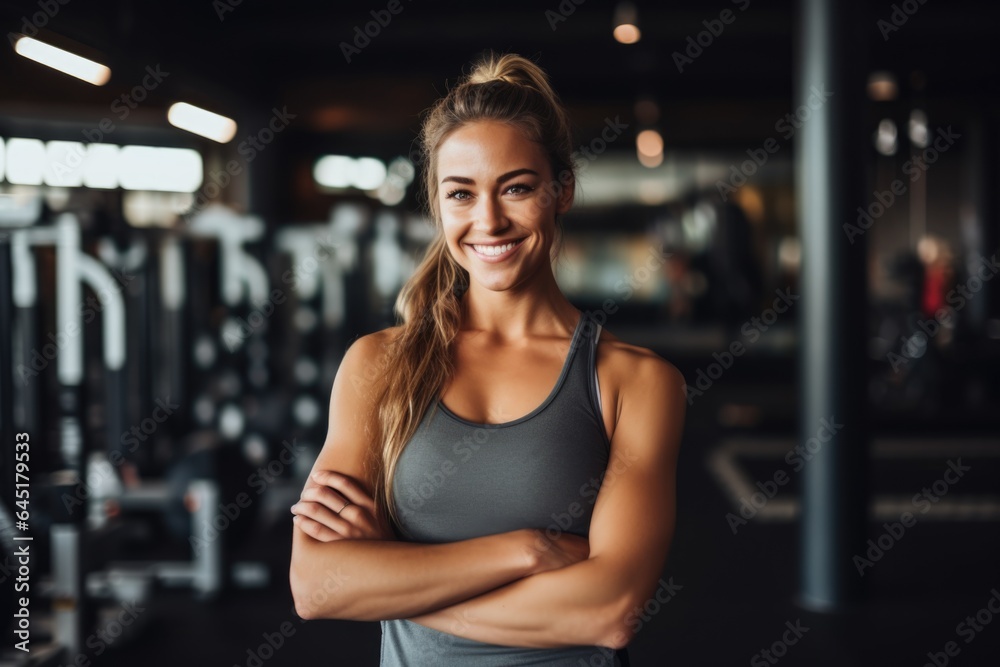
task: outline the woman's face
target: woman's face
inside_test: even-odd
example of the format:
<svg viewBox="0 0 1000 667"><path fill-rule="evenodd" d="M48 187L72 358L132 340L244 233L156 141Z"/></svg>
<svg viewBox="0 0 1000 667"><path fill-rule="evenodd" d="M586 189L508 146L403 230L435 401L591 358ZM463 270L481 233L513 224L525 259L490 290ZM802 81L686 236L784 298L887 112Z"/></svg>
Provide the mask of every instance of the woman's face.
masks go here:
<svg viewBox="0 0 1000 667"><path fill-rule="evenodd" d="M476 121L454 131L440 144L437 156L438 200L445 237L452 256L470 275L470 282L495 291L508 290L528 281L542 269L551 271L550 250L556 231L555 216L568 210L572 202L572 182L564 187L554 177L543 147L523 136L520 130L510 125L493 121Z"/></svg>

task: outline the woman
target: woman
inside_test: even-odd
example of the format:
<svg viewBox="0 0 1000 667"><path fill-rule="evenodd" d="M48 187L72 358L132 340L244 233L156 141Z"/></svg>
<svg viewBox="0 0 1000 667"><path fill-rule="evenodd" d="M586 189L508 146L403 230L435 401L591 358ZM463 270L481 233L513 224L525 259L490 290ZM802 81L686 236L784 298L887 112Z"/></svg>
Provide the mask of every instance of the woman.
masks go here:
<svg viewBox="0 0 1000 667"><path fill-rule="evenodd" d="M540 68L522 56L489 54L425 116L421 135L427 207L437 232L421 264L396 302L404 324L359 338L346 352L332 389L329 433L295 513L290 581L298 615L310 619L380 620L383 628L381 665L628 665L625 647L642 624L643 605L656 594L674 530L676 462L685 409L684 379L677 369L650 351L623 343L600 326L603 318L576 310L559 290L551 267L558 243L560 218L572 205L575 184L571 132L565 111Z"/></svg>

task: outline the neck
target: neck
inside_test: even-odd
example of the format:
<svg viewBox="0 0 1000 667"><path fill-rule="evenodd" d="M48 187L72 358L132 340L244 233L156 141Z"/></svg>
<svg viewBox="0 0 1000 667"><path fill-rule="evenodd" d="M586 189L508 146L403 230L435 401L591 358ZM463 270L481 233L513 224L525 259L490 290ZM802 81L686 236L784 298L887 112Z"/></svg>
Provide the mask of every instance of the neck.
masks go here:
<svg viewBox="0 0 1000 667"><path fill-rule="evenodd" d="M541 274L528 280L525 285L501 291L488 290L473 281L462 298L463 330L483 332L500 342L515 342L537 336L552 336L571 335L578 322L579 312L560 291L550 267Z"/></svg>

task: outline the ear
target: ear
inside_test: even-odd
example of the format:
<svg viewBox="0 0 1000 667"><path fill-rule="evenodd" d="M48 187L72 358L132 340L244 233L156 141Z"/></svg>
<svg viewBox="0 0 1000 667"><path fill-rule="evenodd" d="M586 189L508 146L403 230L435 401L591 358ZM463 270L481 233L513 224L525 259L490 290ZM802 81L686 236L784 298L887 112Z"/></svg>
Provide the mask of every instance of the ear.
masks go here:
<svg viewBox="0 0 1000 667"><path fill-rule="evenodd" d="M575 179L571 179L569 182L561 186L558 197L556 201L556 215L562 215L569 211L573 204L575 193Z"/></svg>

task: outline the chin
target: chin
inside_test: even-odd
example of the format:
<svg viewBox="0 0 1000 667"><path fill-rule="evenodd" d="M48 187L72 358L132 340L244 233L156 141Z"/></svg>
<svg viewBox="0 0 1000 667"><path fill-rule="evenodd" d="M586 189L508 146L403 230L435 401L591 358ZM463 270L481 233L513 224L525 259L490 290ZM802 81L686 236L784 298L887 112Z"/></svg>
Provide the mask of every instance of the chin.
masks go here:
<svg viewBox="0 0 1000 667"><path fill-rule="evenodd" d="M507 291L516 284L512 281L508 280L492 281L484 281L473 278L471 282L475 282L478 287L485 290L497 292Z"/></svg>

